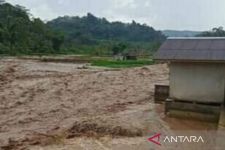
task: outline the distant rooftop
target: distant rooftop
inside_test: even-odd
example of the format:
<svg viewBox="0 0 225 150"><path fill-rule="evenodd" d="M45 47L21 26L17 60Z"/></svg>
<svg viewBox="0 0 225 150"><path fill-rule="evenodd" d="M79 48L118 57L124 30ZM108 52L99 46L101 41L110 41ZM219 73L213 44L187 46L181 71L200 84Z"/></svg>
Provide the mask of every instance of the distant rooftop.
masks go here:
<svg viewBox="0 0 225 150"><path fill-rule="evenodd" d="M170 37L164 42L157 52L156 51L155 58L156 60L169 61L224 61L225 63L225 37Z"/></svg>
<svg viewBox="0 0 225 150"><path fill-rule="evenodd" d="M225 39L225 37L169 37L167 38L168 40L175 39L186 39L197 40L201 39L199 40L204 39L202 40L207 39L212 39L210 40L217 39Z"/></svg>

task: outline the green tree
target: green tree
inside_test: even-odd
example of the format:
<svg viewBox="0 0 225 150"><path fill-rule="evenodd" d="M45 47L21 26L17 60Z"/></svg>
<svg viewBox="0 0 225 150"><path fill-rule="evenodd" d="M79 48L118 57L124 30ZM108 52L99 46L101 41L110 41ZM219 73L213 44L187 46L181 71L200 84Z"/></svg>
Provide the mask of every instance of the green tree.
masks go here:
<svg viewBox="0 0 225 150"><path fill-rule="evenodd" d="M52 37L52 41L53 49L58 52L59 51L61 47L64 42L64 34L61 32L54 32L53 36Z"/></svg>
<svg viewBox="0 0 225 150"><path fill-rule="evenodd" d="M214 28L210 31L203 32L196 36L201 37L225 37L225 32L223 28L224 27L217 27L219 28Z"/></svg>
<svg viewBox="0 0 225 150"><path fill-rule="evenodd" d="M127 47L124 43L120 43L118 44L117 44L112 47L112 51L113 55L116 55L122 53Z"/></svg>
<svg viewBox="0 0 225 150"><path fill-rule="evenodd" d="M59 52L62 44L64 40L64 36L58 32L51 29L42 21L38 18L34 18L30 19L31 16L26 8L22 6L16 5L14 6L4 1L0 1L0 46L5 50L1 50L1 54L2 53L13 55L20 54L43 53L50 53Z"/></svg>

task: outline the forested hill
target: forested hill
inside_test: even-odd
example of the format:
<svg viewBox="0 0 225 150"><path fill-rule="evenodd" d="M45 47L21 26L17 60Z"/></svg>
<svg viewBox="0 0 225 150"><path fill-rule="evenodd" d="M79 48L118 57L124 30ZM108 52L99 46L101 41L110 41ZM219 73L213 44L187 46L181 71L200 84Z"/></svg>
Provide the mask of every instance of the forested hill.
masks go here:
<svg viewBox="0 0 225 150"><path fill-rule="evenodd" d="M75 40L78 38L84 38L88 41L90 42L94 40L113 40L135 42L144 42L163 41L166 37L159 31L154 30L153 28L146 25L137 23L134 21L131 23L114 22L110 22L104 18L98 18L93 15L89 13L88 12L87 16L81 17L70 17L68 16L60 17L49 22L47 24L51 27L55 29L60 30L66 33L67 38L72 39L70 40Z"/></svg>
<svg viewBox="0 0 225 150"><path fill-rule="evenodd" d="M48 54L84 54L105 55L109 55L117 51L132 51L149 54L158 48L160 44L166 37L159 31L156 31L151 27L137 23L134 20L131 24L119 22L110 22L103 18L98 18L89 13L83 17L61 17L45 23L40 19L33 17L25 7L8 3L3 0L0 0L0 54L13 55Z"/></svg>
<svg viewBox="0 0 225 150"><path fill-rule="evenodd" d="M46 24L39 19L34 18L30 19L30 17L27 11L24 7L17 5L15 6L8 3L6 3L2 0L0 0L0 54L6 54L13 55L22 54L45 53L56 53L60 48L61 43L62 44L63 40L63 36L62 34L61 36L59 32L54 32L49 28L48 28Z"/></svg>
<svg viewBox="0 0 225 150"><path fill-rule="evenodd" d="M165 39L165 35L151 27L147 25L138 23L134 21L131 23L111 22L104 18L99 18L89 13L83 17L68 17L70 16L59 17L49 22L45 23L40 19L32 17L28 10L22 6L13 5L2 0L0 0L0 55L16 55L23 54L21 55L40 54L77 54L110 55L116 52L124 52L122 53L133 52L142 55L150 55L154 53ZM225 32L222 27L215 28L211 31L204 32L197 35L198 36L225 36Z"/></svg>
<svg viewBox="0 0 225 150"><path fill-rule="evenodd" d="M89 13L83 17L60 17L46 23L44 23L41 19L33 17L25 7L8 3L3 0L0 0L0 54L13 55L26 54L24 55L35 54L83 54L106 55L110 55L115 51L135 51L136 53L149 54L157 49L162 41L165 40L165 36L159 31L154 30L153 28L146 25L137 23L134 20L132 23L112 22L107 21L105 18L98 18Z"/></svg>

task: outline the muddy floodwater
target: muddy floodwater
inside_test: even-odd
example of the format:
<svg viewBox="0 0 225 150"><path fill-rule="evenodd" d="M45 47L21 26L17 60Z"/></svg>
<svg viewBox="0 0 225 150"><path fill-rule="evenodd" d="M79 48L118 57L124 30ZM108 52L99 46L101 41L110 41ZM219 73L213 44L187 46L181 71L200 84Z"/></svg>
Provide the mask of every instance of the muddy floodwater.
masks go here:
<svg viewBox="0 0 225 150"><path fill-rule="evenodd" d="M7 150L27 149L36 150L136 150L141 150L158 149L157 145L150 143L147 139L156 133L171 134L178 130L186 131L191 130L199 130L212 131L216 130L216 125L211 123L181 119L169 118L165 116L163 104L154 104L154 84L163 84L168 85L168 77L169 71L166 64L160 64L136 68L122 69L110 69L87 67L82 67L87 64L58 63L42 62L35 60L21 60L20 59L0 59L0 149ZM161 144L160 149L168 149L168 147ZM178 148L176 146L170 149Z"/></svg>

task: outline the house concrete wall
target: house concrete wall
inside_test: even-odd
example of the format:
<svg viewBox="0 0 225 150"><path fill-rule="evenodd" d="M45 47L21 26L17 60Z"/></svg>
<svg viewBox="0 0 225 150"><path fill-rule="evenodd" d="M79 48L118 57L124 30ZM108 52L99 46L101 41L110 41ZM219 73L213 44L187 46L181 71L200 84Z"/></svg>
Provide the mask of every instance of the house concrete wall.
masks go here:
<svg viewBox="0 0 225 150"><path fill-rule="evenodd" d="M185 63L171 62L170 65L170 98L174 99L190 101L205 102L224 102L225 80L225 64L215 63Z"/></svg>

